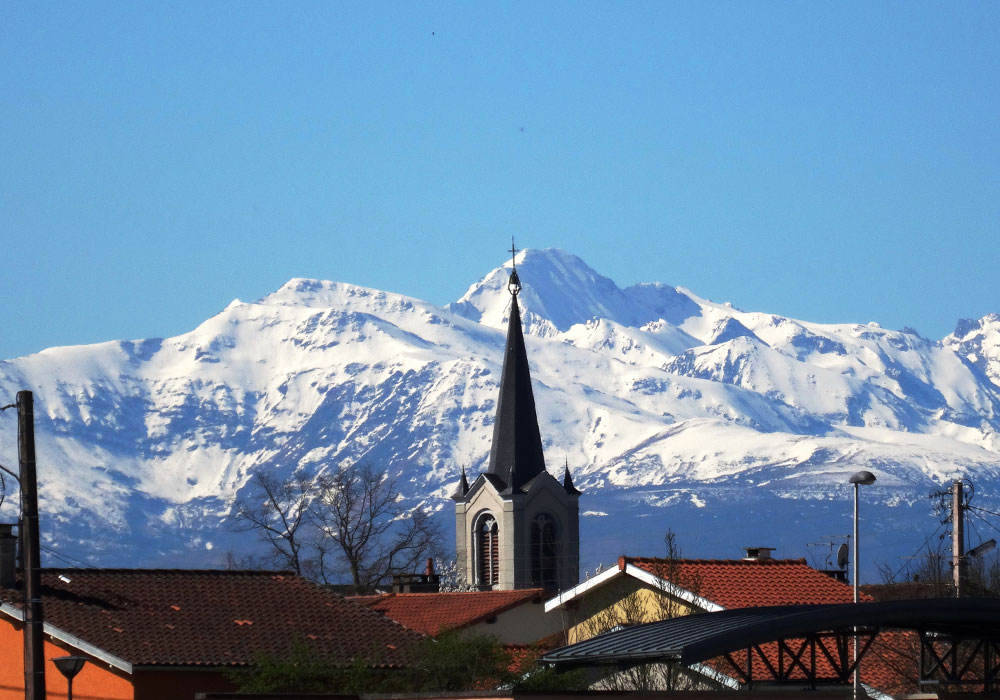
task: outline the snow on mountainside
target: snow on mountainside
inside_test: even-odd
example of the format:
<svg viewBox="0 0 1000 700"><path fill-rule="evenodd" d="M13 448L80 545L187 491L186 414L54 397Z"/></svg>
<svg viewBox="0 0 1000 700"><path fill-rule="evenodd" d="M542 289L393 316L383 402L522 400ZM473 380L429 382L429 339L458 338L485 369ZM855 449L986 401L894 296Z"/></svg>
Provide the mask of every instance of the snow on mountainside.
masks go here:
<svg viewBox="0 0 1000 700"><path fill-rule="evenodd" d="M990 381L1000 385L1000 315L992 313L979 320L964 319L959 321L954 332L943 340L943 344L965 358L986 374Z"/></svg>
<svg viewBox="0 0 1000 700"><path fill-rule="evenodd" d="M982 503L991 503L1000 483L1000 316L964 322L942 343L870 325L821 325L713 303L679 287L648 283L621 289L567 252L528 250L517 257L524 322L546 457L553 472L567 462L583 492L584 567L610 561L623 551L655 553L665 528L676 530L690 556L733 556L741 545L778 545L784 555L804 555L806 543L849 531L846 477L859 468L878 474L877 486L866 490L884 559L911 553L934 527L925 495L960 474L972 478ZM10 398L21 387L35 391L37 447L46 540L93 562L121 565L218 565L227 550L245 550L251 543L233 531L229 509L253 470L322 470L350 460L370 460L399 472L407 496L437 508L451 530L449 494L463 465L474 473L486 467L509 301L509 262L475 283L459 301L442 308L408 297L335 282L295 279L255 303L236 302L186 335L55 349L0 363L0 394ZM0 464L16 464L16 416L0 413Z"/></svg>

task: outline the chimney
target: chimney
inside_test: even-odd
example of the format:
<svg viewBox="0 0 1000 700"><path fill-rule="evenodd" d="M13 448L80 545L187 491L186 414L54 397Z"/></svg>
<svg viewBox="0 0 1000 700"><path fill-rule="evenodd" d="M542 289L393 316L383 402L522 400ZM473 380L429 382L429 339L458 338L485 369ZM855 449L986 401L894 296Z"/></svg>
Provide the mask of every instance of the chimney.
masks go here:
<svg viewBox="0 0 1000 700"><path fill-rule="evenodd" d="M16 584L17 552L17 545L18 537L12 531L14 524L0 524L0 588L13 588Z"/></svg>
<svg viewBox="0 0 1000 700"><path fill-rule="evenodd" d="M746 554L743 560L746 561L763 561L772 559L771 553L776 549L772 547L744 547Z"/></svg>
<svg viewBox="0 0 1000 700"><path fill-rule="evenodd" d="M427 558L425 573L421 574L397 574L393 576L392 593L438 593L440 589L440 576L434 572L433 558Z"/></svg>

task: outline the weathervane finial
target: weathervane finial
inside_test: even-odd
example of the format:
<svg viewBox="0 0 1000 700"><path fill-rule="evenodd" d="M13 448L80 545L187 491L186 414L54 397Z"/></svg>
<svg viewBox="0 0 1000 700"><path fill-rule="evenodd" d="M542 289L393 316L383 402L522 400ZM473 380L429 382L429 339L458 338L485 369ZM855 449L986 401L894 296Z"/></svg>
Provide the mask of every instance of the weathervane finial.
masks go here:
<svg viewBox="0 0 1000 700"><path fill-rule="evenodd" d="M516 256L517 250L514 243L514 239L512 235L512 244L511 248L512 258L512 270L508 284L508 290L512 296L516 296L521 289L521 284L516 269Z"/></svg>

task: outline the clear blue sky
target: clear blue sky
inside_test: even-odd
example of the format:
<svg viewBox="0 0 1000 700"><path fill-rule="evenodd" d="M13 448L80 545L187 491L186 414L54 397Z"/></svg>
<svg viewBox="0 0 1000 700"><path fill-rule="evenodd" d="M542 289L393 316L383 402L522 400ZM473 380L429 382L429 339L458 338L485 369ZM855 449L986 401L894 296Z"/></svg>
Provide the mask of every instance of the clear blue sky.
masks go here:
<svg viewBox="0 0 1000 700"><path fill-rule="evenodd" d="M446 304L503 259L513 233L520 247L561 247L622 285L648 280L684 285L713 300L820 322L878 322L940 338L960 319L1000 310L1000 3L547 2L366 3L326 2L7 2L0 12L0 357L9 358L57 345L179 334L222 309L232 298L256 299L295 275L349 281Z"/></svg>

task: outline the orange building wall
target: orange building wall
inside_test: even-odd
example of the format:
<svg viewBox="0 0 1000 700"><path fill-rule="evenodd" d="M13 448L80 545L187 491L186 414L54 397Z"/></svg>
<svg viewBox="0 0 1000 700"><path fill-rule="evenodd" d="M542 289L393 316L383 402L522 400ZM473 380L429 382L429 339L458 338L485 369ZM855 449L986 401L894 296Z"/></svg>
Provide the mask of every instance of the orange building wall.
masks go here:
<svg viewBox="0 0 1000 700"><path fill-rule="evenodd" d="M88 663L73 680L73 700L136 700L130 680L121 671L109 669L107 665L96 660ZM23 638L22 633L23 625L8 619L0 620L0 687L0 700L24 700ZM76 650L64 647L45 641L44 646L46 685L46 697L50 700L66 700L67 683L65 678L50 660L55 657L71 655L84 655Z"/></svg>

